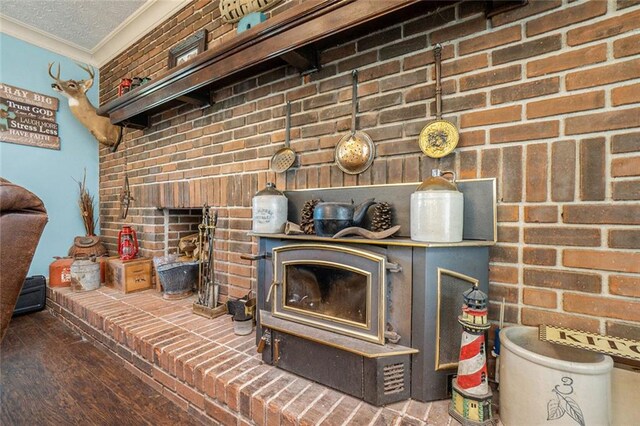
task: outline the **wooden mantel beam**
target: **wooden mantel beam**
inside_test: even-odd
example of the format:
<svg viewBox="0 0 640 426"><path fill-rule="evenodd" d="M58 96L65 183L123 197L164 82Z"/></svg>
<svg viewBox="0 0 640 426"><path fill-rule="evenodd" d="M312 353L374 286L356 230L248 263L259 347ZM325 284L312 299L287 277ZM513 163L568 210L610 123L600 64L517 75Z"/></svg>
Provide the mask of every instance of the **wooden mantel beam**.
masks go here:
<svg viewBox="0 0 640 426"><path fill-rule="evenodd" d="M168 71L155 80L100 107L97 113L109 117L112 123L119 124L129 121L141 121L133 117L146 116L162 109L163 105L185 98L201 101L201 97L188 95L213 89L215 83L222 84L270 61L280 59L288 60L296 67L311 68L312 64L310 49L313 44L346 31L357 29L358 27L426 2L418 0L307 0L220 45L205 51L192 60Z"/></svg>

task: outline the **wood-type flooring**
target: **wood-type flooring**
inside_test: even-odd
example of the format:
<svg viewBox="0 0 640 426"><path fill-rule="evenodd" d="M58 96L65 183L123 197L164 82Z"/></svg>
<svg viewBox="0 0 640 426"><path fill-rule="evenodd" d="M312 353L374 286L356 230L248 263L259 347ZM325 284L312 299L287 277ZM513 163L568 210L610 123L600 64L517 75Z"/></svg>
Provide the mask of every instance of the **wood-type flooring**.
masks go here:
<svg viewBox="0 0 640 426"><path fill-rule="evenodd" d="M91 344L46 311L13 318L0 348L0 424L4 426L25 425L195 425L201 424L155 390L127 371L115 357Z"/></svg>

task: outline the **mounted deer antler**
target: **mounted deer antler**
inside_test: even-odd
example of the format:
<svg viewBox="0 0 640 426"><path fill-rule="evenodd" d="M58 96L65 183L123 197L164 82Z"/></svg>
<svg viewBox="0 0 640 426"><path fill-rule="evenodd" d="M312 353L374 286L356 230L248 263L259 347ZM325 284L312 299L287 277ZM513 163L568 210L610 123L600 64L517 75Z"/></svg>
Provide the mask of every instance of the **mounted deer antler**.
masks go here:
<svg viewBox="0 0 640 426"><path fill-rule="evenodd" d="M58 64L56 77L53 75L52 70L53 63L49 63L49 67L48 71L51 78L56 81L50 85L54 90L62 94L68 98L69 107L72 113L91 133L96 138L99 143L112 147L111 151L115 152L122 138L123 128L112 124L108 118L97 115L96 109L87 98L86 93L93 85L94 71L92 67L79 64L77 65L88 73L90 77L88 80L60 80L60 64Z"/></svg>

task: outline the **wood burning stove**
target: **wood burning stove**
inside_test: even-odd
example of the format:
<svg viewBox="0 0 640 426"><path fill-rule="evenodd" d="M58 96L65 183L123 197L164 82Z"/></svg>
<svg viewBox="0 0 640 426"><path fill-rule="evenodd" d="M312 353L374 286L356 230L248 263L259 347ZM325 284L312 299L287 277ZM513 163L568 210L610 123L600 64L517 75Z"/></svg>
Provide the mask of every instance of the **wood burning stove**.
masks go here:
<svg viewBox="0 0 640 426"><path fill-rule="evenodd" d="M383 240L367 240L356 237L336 239L312 236L292 236L280 234L259 234L258 295L258 322L257 343L264 361L377 405L386 404L409 398L425 401L448 398L450 381L456 370L460 341L457 320L462 292L476 281L484 292L488 292L488 249L495 241L495 182L491 180L460 182L471 215L465 219L465 239L462 243L434 244L411 241L407 236L409 229L409 196L415 184L395 185L392 192L386 187L343 188L319 191L291 191L286 193L289 200L289 220L295 221L305 200L320 197L326 201L377 199L394 204L395 221L404 228L405 235Z"/></svg>

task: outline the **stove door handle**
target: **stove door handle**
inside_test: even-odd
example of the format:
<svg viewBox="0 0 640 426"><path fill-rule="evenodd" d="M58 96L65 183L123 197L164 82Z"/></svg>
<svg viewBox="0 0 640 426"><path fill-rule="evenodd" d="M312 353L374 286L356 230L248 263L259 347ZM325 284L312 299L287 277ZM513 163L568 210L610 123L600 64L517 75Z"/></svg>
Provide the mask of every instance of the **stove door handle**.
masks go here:
<svg viewBox="0 0 640 426"><path fill-rule="evenodd" d="M244 254L239 255L241 259L254 261L272 257L271 253L265 252L261 253L248 255Z"/></svg>
<svg viewBox="0 0 640 426"><path fill-rule="evenodd" d="M388 262L387 260L386 264L386 268L388 271L393 273L398 272L402 272L402 267L400 264L396 263Z"/></svg>
<svg viewBox="0 0 640 426"><path fill-rule="evenodd" d="M269 303L271 296L275 286L279 286L280 284L281 283L274 280L271 284L268 291L266 299L266 303Z"/></svg>

